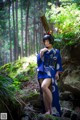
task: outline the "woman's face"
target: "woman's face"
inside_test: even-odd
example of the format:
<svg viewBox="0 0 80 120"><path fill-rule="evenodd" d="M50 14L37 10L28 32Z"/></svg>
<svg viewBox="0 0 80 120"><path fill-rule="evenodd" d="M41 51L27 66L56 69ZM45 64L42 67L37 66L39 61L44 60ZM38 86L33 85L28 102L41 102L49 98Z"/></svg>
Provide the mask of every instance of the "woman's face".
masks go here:
<svg viewBox="0 0 80 120"><path fill-rule="evenodd" d="M52 44L49 43L49 40L45 40L44 45L49 48L52 47Z"/></svg>

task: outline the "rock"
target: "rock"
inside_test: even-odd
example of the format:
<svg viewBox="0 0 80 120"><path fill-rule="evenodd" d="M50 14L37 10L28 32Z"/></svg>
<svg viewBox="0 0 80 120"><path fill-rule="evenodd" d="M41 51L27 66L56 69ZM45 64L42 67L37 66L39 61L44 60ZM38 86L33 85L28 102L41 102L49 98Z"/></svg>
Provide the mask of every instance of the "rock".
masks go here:
<svg viewBox="0 0 80 120"><path fill-rule="evenodd" d="M72 119L70 120L79 120L77 116L77 113L72 113L70 118Z"/></svg>
<svg viewBox="0 0 80 120"><path fill-rule="evenodd" d="M30 116L26 116L21 119L22 120L30 120L29 117Z"/></svg>
<svg viewBox="0 0 80 120"><path fill-rule="evenodd" d="M60 100L63 100L68 101L73 99L72 93L69 91L63 91L65 92L60 92Z"/></svg>
<svg viewBox="0 0 80 120"><path fill-rule="evenodd" d="M72 120L80 120L80 109L76 110L76 108L80 108L80 54L79 56L80 52L80 43L76 44L72 46L68 46L64 47L63 51L62 52L62 58L63 68L64 70L61 76L60 77L60 92L61 92L60 94L61 106L64 107L63 110L63 116L71 119Z"/></svg>
<svg viewBox="0 0 80 120"><path fill-rule="evenodd" d="M71 69L71 66L67 68L70 68L68 69L66 74L64 73L62 73L66 75L65 76L63 75L64 76L62 80L63 89L66 91L68 91L73 92L71 93L77 96L77 98L80 98L80 67L79 69L80 66L73 67L73 66L72 67ZM72 70L72 68L73 68L75 69Z"/></svg>
<svg viewBox="0 0 80 120"><path fill-rule="evenodd" d="M80 42L78 43L77 43L70 47L70 51L71 57L78 60L79 62L80 60Z"/></svg>
<svg viewBox="0 0 80 120"><path fill-rule="evenodd" d="M63 87L64 91L69 91L75 96L80 99L80 56L79 58L80 54L79 56L80 50L80 42L79 44L75 44L72 46L68 46L64 47L64 48L62 52L63 57L61 58L65 58L63 61L63 69L64 69L61 79L62 79L61 82L62 82L61 85ZM67 62L68 63L65 62L66 60Z"/></svg>
<svg viewBox="0 0 80 120"><path fill-rule="evenodd" d="M70 118L72 110L71 110L67 108L63 108L62 111L63 112L62 117L65 117Z"/></svg>
<svg viewBox="0 0 80 120"><path fill-rule="evenodd" d="M80 42L78 43L76 43L70 46L64 46L64 48L62 50L62 60L63 64L67 62L71 59L76 60L80 63Z"/></svg>
<svg viewBox="0 0 80 120"><path fill-rule="evenodd" d="M80 120L80 108L77 110L72 110L64 108L63 107L63 112L62 117L69 118L72 120Z"/></svg>
<svg viewBox="0 0 80 120"><path fill-rule="evenodd" d="M60 101L62 111L62 113L64 109L67 109L68 111L68 108L71 112L73 109L73 105L71 101Z"/></svg>
<svg viewBox="0 0 80 120"><path fill-rule="evenodd" d="M76 107L74 111L72 112L71 116L72 120L74 120L74 115L76 118L75 120L80 120L80 107Z"/></svg>

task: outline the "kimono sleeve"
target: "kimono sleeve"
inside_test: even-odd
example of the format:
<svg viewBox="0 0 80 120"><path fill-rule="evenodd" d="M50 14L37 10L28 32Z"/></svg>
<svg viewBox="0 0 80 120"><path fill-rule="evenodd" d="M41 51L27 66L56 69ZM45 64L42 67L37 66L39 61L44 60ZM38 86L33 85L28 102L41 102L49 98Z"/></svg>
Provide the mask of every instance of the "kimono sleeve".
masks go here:
<svg viewBox="0 0 80 120"><path fill-rule="evenodd" d="M37 66L37 71L42 71L43 72L44 71L44 67L43 62L41 59L40 54L38 54L37 57L37 62L38 68Z"/></svg>
<svg viewBox="0 0 80 120"><path fill-rule="evenodd" d="M60 51L58 49L57 53L58 55L56 67L56 71L61 72L63 72L62 63L61 54L60 56Z"/></svg>

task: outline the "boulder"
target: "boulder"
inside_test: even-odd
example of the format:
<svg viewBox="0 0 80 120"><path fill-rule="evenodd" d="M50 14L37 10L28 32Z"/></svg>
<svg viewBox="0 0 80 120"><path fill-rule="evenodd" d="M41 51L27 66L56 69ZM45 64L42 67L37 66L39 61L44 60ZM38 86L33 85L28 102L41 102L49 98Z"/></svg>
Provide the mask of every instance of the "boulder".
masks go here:
<svg viewBox="0 0 80 120"><path fill-rule="evenodd" d="M80 98L80 66L78 66L74 67L70 65L70 68L68 65L67 67L63 74L63 80L62 78L61 82L63 86L63 88L65 91L69 91L73 93L72 94L76 96L78 98ZM73 68L73 69L72 70L72 68Z"/></svg>
<svg viewBox="0 0 80 120"><path fill-rule="evenodd" d="M63 47L65 48L62 50L62 58L63 68L64 70L61 76L61 86L60 86L63 90L64 91L68 91L72 93L73 96L74 94L75 98L76 99L80 99L80 54L79 56L80 50L80 43L76 44L78 43L75 44L70 46Z"/></svg>

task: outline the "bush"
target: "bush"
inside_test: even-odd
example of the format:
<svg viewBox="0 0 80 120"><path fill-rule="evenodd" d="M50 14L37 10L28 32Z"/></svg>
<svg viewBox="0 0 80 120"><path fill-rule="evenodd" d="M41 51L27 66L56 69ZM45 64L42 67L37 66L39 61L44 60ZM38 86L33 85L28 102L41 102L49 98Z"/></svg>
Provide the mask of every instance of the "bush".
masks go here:
<svg viewBox="0 0 80 120"><path fill-rule="evenodd" d="M48 7L46 14L47 19L52 23L53 23L54 27L54 34L55 38L57 38L61 39L63 43L62 44L66 45L70 45L75 44L75 43L80 41L80 12L79 8L80 10L79 6L75 5L77 4L68 5L61 7L63 6L59 7L54 7L56 6L50 3L48 4L51 6L50 9ZM56 30L57 28L57 32Z"/></svg>

